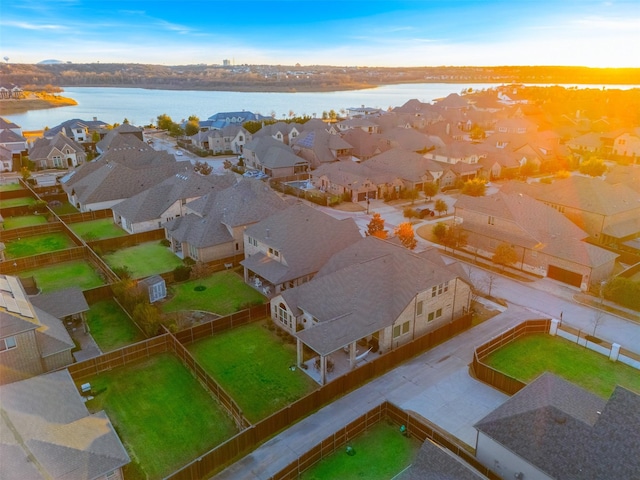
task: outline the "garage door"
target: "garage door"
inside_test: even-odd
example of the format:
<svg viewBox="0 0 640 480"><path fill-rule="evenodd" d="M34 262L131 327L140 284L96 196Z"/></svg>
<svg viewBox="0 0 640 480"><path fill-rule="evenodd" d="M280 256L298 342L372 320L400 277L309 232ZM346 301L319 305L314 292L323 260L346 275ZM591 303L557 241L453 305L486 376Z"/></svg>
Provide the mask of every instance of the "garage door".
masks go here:
<svg viewBox="0 0 640 480"><path fill-rule="evenodd" d="M577 287L581 287L582 274L570 271L550 264L548 268L547 277Z"/></svg>

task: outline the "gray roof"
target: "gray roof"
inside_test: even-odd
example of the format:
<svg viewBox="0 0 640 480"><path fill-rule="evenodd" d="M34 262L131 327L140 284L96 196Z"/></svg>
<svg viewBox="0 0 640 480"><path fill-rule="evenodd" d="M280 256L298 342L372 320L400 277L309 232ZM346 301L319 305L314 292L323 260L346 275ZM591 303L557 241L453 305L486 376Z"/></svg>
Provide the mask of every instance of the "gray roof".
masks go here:
<svg viewBox="0 0 640 480"><path fill-rule="evenodd" d="M308 163L305 159L297 156L289 146L269 136L255 138L247 143L244 148L245 151L253 151L261 165L271 169L286 167L291 167L297 165L304 165Z"/></svg>
<svg viewBox="0 0 640 480"><path fill-rule="evenodd" d="M33 305L59 319L63 319L67 316L84 312L90 310L81 288L75 287L68 288L49 293L44 293L34 296L28 297Z"/></svg>
<svg viewBox="0 0 640 480"><path fill-rule="evenodd" d="M422 177L433 172L443 172L443 165L439 162L428 159L417 153L409 151L401 147L397 147L384 152L371 158L364 163L373 169L384 172L393 173L404 180L411 182L415 182L422 181Z"/></svg>
<svg viewBox="0 0 640 480"><path fill-rule="evenodd" d="M455 455L429 440L426 440L421 447L415 459L409 468L396 477L395 480L479 480L487 478L472 469Z"/></svg>
<svg viewBox="0 0 640 480"><path fill-rule="evenodd" d="M362 238L355 222L352 218L340 220L304 204L300 203L279 212L247 228L245 234L279 251L281 261L255 254L241 262L245 267L259 274L275 285L280 283L316 273L333 254Z"/></svg>
<svg viewBox="0 0 640 480"><path fill-rule="evenodd" d="M55 149L59 150L61 153L64 152L65 146L71 148L73 152L84 155L84 148L72 139L67 137L63 133L59 133L50 138L46 137L37 139L33 146L29 150L29 156L32 161L47 159L49 154Z"/></svg>
<svg viewBox="0 0 640 480"><path fill-rule="evenodd" d="M550 373L546 372L476 424L476 428L509 450L554 478L572 480L594 479L599 480L636 478L640 469L640 395L618 386L607 401Z"/></svg>
<svg viewBox="0 0 640 480"><path fill-rule="evenodd" d="M349 161L343 161L320 165L317 169L312 172L312 178L317 180L322 176L326 176L331 183L350 188L358 182L361 184L368 180L374 185L391 183L400 176L385 170L381 171L373 168L366 163L360 163Z"/></svg>
<svg viewBox="0 0 640 480"><path fill-rule="evenodd" d="M335 254L311 281L293 289L284 291L282 296L291 308L297 308L312 315L318 320L318 324L297 333L300 339L320 354L328 354L352 342L392 325L416 295L442 283L456 279L456 274L441 265L390 242L369 236Z"/></svg>
<svg viewBox="0 0 640 480"><path fill-rule="evenodd" d="M34 306L34 310L41 325L36 331L36 337L40 352L41 357L45 357L73 349L75 345L66 329L60 320L52 315Z"/></svg>
<svg viewBox="0 0 640 480"><path fill-rule="evenodd" d="M0 387L0 404L2 423L0 431L0 478L36 479L47 478L70 480L79 478L92 479L100 477L129 463L130 459L105 412L89 414L68 371L64 370L42 375Z"/></svg>

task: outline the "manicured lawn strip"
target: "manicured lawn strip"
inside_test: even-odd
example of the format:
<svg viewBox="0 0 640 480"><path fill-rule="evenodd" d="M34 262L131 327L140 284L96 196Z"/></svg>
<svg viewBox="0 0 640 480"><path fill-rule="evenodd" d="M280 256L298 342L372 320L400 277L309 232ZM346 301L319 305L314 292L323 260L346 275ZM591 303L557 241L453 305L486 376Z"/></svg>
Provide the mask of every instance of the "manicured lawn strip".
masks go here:
<svg viewBox="0 0 640 480"><path fill-rule="evenodd" d="M354 480L358 479L377 480L387 480L395 476L411 464L415 458L420 447L418 440L414 438L407 438L400 433L398 426L382 421L352 440L350 444L355 451L355 455L351 456L346 453L346 447L337 450L332 454L301 474L300 479L305 480L322 480L329 479Z"/></svg>
<svg viewBox="0 0 640 480"><path fill-rule="evenodd" d="M183 310L200 310L225 315L238 311L248 304L264 303L265 297L257 291L244 283L243 278L232 272L222 271L203 279L191 280L171 287L170 292L173 297L162 305L162 310L166 313ZM197 291L193 289L198 286L205 286L204 290Z"/></svg>
<svg viewBox="0 0 640 480"><path fill-rule="evenodd" d="M22 238L18 240L10 241L6 243L6 254L8 258L20 258L70 248L75 246L72 240L65 234L61 232L55 232L46 234Z"/></svg>
<svg viewBox="0 0 640 480"><path fill-rule="evenodd" d="M159 242L148 242L136 246L127 248L103 255L104 261L112 268L127 267L131 273L133 278L141 278L173 270L176 267L183 264L181 259L174 254L166 247L159 244Z"/></svg>
<svg viewBox="0 0 640 480"><path fill-rule="evenodd" d="M89 311L86 315L87 320L92 336L102 351L105 352L111 351L145 339L143 334L129 318L119 305L113 300L103 300L92 305Z"/></svg>
<svg viewBox="0 0 640 480"><path fill-rule="evenodd" d="M50 208L58 215L64 215L74 213L78 213L78 209L76 208L71 204L67 201L64 201L60 206L52 207Z"/></svg>
<svg viewBox="0 0 640 480"><path fill-rule="evenodd" d="M124 236L128 233L118 226L114 224L112 218L105 218L101 219L84 222L69 224L69 227L80 237L87 241Z"/></svg>
<svg viewBox="0 0 640 480"><path fill-rule="evenodd" d="M640 372L627 365L617 362L612 362L605 356L580 346L565 339L544 334L535 334L522 337L496 351L485 359L485 363L502 372L528 384L545 371L551 372L604 398L609 398L617 384L636 392L640 393Z"/></svg>
<svg viewBox="0 0 640 480"><path fill-rule="evenodd" d="M20 216L10 217L4 218L4 228L6 229L19 228L23 227L44 224L48 223L46 217L39 215L28 215L24 216Z"/></svg>
<svg viewBox="0 0 640 480"><path fill-rule="evenodd" d="M27 205L35 205L36 200L31 197L19 197L17 198L0 200L0 208L4 208L11 207Z"/></svg>
<svg viewBox="0 0 640 480"><path fill-rule="evenodd" d="M236 328L195 343L187 347L197 360L220 384L234 399L242 409L244 414L251 422L255 422L275 412L317 388L317 384L303 372L297 369L292 371L288 368L296 362L295 344L286 344L271 331L266 329L263 322L258 322Z"/></svg>
<svg viewBox="0 0 640 480"><path fill-rule="evenodd" d="M93 266L81 260L79 261L67 262L50 266L24 271L19 273L19 277L26 277L35 276L38 287L45 293L74 286L84 290L85 289L93 288L104 284L104 282L95 270Z"/></svg>
<svg viewBox="0 0 640 480"><path fill-rule="evenodd" d="M18 183L12 183L8 184L4 184L0 185L0 192L13 191L22 189L22 186Z"/></svg>
<svg viewBox="0 0 640 480"><path fill-rule="evenodd" d="M235 425L227 414L177 358L169 354L162 354L143 361L113 370L90 379L93 391L97 393L94 400L87 402L87 407L93 412L105 410L135 463L132 469L138 478L144 478L137 470L141 469L152 479L162 478L234 435L236 431ZM132 477L127 470L126 478Z"/></svg>

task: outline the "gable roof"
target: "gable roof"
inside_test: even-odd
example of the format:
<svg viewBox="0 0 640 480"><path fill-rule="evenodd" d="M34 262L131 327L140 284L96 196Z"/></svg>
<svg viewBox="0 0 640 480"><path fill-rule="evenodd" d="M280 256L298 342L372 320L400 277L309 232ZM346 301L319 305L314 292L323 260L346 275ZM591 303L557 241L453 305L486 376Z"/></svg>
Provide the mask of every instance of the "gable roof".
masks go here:
<svg viewBox="0 0 640 480"><path fill-rule="evenodd" d="M331 183L350 188L358 182L362 184L368 180L372 182L374 185L392 183L398 177L394 174L385 170L380 170L373 168L366 163L360 163L349 161L343 161L322 165L312 172L312 178L317 179L325 175Z"/></svg>
<svg viewBox="0 0 640 480"><path fill-rule="evenodd" d="M427 439L422 445L410 467L394 478L396 480L480 480L487 478L479 474L458 457L442 447Z"/></svg>
<svg viewBox="0 0 640 480"><path fill-rule="evenodd" d="M441 163L428 159L417 153L408 151L400 147L396 147L373 157L364 163L371 168L382 172L391 173L403 179L411 182L422 181L422 177L428 173L433 172L442 172L443 170Z"/></svg>
<svg viewBox="0 0 640 480"><path fill-rule="evenodd" d="M476 424L475 428L553 478L572 480L585 479L634 478L640 470L640 396L618 386L608 402L550 373L544 373Z"/></svg>
<svg viewBox="0 0 640 480"><path fill-rule="evenodd" d="M98 131L109 127L107 123L95 119L89 121L76 118L75 119L71 119L49 129L44 131L44 137L52 137L59 133L63 133L66 137L73 137L73 130L78 128L85 129L85 128L89 131Z"/></svg>
<svg viewBox="0 0 640 480"><path fill-rule="evenodd" d="M412 253L404 247L372 236L368 236L334 254L311 281L292 289L286 290L281 294L289 306L308 313L318 320L318 324L297 333L298 337L318 353L326 355L353 342L393 324L418 293L425 291L436 285L455 279L456 275L438 263L431 262L428 258Z"/></svg>
<svg viewBox="0 0 640 480"><path fill-rule="evenodd" d="M36 161L42 159L46 159L53 149L56 149L62 153L65 147L70 147L74 153L84 153L84 148L72 139L67 137L61 133L59 133L50 138L38 138L29 151L29 156L31 160Z"/></svg>
<svg viewBox="0 0 640 480"><path fill-rule="evenodd" d="M88 304L80 288L76 287L71 287L48 293L42 293L38 295L29 297L32 304L40 309L45 311L56 318L61 320L67 316L81 313L89 310Z"/></svg>
<svg viewBox="0 0 640 480"><path fill-rule="evenodd" d="M104 412L89 414L68 371L63 370L42 375L0 387L1 432L0 443L0 478L69 479L75 478L96 479L127 464L130 460L110 421Z"/></svg>

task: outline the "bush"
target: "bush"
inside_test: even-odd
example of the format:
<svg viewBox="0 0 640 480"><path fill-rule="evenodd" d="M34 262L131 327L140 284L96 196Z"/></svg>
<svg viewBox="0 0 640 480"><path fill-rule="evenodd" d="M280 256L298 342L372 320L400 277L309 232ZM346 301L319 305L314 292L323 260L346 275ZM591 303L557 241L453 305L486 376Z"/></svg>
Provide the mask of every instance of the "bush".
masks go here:
<svg viewBox="0 0 640 480"><path fill-rule="evenodd" d="M192 266L195 265L196 262L197 261L190 257L185 257L183 260L184 265L188 266Z"/></svg>
<svg viewBox="0 0 640 480"><path fill-rule="evenodd" d="M607 282L604 287L603 293L605 298L626 307L637 310L640 310L640 283L624 277L616 277Z"/></svg>
<svg viewBox="0 0 640 480"><path fill-rule="evenodd" d="M185 281L189 279L190 277L191 271L191 267L186 265L180 265L182 266L178 266L173 270L174 280L177 282Z"/></svg>
<svg viewBox="0 0 640 480"><path fill-rule="evenodd" d="M161 239L159 243L161 246L168 247L172 244L171 243L168 239Z"/></svg>
<svg viewBox="0 0 640 480"><path fill-rule="evenodd" d="M417 217L419 216L417 211L413 208L408 207L403 210L403 216L406 218L410 218Z"/></svg>

